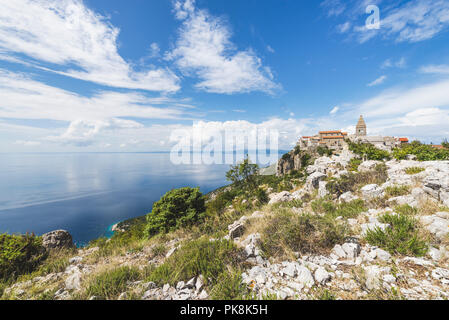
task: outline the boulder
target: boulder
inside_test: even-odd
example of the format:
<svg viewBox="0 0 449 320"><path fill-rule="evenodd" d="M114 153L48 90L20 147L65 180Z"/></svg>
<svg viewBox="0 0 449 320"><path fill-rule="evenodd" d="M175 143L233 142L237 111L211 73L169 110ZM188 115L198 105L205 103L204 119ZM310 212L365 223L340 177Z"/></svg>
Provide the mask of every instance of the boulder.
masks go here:
<svg viewBox="0 0 449 320"><path fill-rule="evenodd" d="M69 232L68 232L64 230L57 230L44 234L42 237L42 243L45 248L49 250L54 249L66 249L73 248L75 247L73 241L72 237Z"/></svg>
<svg viewBox="0 0 449 320"><path fill-rule="evenodd" d="M328 177L327 176L326 174L319 172L315 172L309 176L306 181L306 185L309 186L309 190L311 188L318 189L320 181L321 181Z"/></svg>
<svg viewBox="0 0 449 320"><path fill-rule="evenodd" d="M382 188L375 184L371 184L363 187L361 190L364 198L368 199L372 199L377 198L383 196L384 193Z"/></svg>
<svg viewBox="0 0 449 320"><path fill-rule="evenodd" d="M320 267L318 268L317 268L315 272L314 277L317 283L324 285L330 280L331 280L331 276L324 268Z"/></svg>
<svg viewBox="0 0 449 320"><path fill-rule="evenodd" d="M345 193L340 196L339 201L342 202L348 203L355 200L359 199L358 196L354 195L351 191Z"/></svg>
<svg viewBox="0 0 449 320"><path fill-rule="evenodd" d="M269 204L273 204L283 202L288 202L293 200L293 198L291 194L287 191L283 191L283 192L275 194L271 194Z"/></svg>
<svg viewBox="0 0 449 320"><path fill-rule="evenodd" d="M446 213L441 212L431 216L424 216L420 218L421 223L425 226L426 229L433 234L438 238L442 240L449 234L449 219L445 218L444 219Z"/></svg>
<svg viewBox="0 0 449 320"><path fill-rule="evenodd" d="M228 227L230 240L231 238L232 240L240 237L244 234L245 228L245 224L239 221L236 221L236 222L229 226Z"/></svg>
<svg viewBox="0 0 449 320"><path fill-rule="evenodd" d="M327 182L325 181L320 181L319 183L318 194L319 198L322 198L329 194L329 193L326 187L327 186Z"/></svg>

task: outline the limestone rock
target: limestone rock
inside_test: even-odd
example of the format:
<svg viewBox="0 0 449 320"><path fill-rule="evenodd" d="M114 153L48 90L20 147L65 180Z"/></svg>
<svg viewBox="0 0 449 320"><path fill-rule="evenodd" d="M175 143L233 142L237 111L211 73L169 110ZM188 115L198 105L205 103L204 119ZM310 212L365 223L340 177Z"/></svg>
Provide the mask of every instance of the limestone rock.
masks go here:
<svg viewBox="0 0 449 320"><path fill-rule="evenodd" d="M57 249L74 248L73 240L72 237L69 232L68 232L64 230L57 230L44 234L42 237L42 242L43 246L47 249Z"/></svg>
<svg viewBox="0 0 449 320"><path fill-rule="evenodd" d="M326 284L330 279L331 281L331 276L324 268L320 267L318 268L317 268L314 274L314 279L315 277L316 282L322 285Z"/></svg>
<svg viewBox="0 0 449 320"><path fill-rule="evenodd" d="M288 202L293 200L292 196L288 191L284 191L279 193L270 195L270 199L269 204L274 204L282 202Z"/></svg>
<svg viewBox="0 0 449 320"><path fill-rule="evenodd" d="M368 199L372 199L380 197L383 195L383 190L378 185L374 184L371 184L364 186L361 190L364 198Z"/></svg>

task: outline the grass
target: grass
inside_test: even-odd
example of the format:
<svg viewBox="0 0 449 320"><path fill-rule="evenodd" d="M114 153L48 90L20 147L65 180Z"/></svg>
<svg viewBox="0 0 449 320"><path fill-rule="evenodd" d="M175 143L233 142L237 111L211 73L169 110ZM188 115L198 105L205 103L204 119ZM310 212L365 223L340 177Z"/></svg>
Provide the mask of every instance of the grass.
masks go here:
<svg viewBox="0 0 449 320"><path fill-rule="evenodd" d="M363 200L359 199L351 201L347 203L335 204L331 201L326 200L324 198L313 201L311 204L312 208L315 213L319 213L328 215L333 218L340 217L340 216L346 219L350 218L354 218L367 209Z"/></svg>
<svg viewBox="0 0 449 320"><path fill-rule="evenodd" d="M207 284L211 286L218 282L220 276L226 269L228 265L237 268L243 260L242 253L232 242L225 240L210 241L207 237L203 238L191 241L186 243L171 256L161 265L150 271L147 280L152 281L160 285L168 283L174 285L181 281L187 281L196 276L203 275Z"/></svg>
<svg viewBox="0 0 449 320"><path fill-rule="evenodd" d="M406 174L411 175L413 175L418 174L426 170L425 168L419 167L410 167L405 169Z"/></svg>
<svg viewBox="0 0 449 320"><path fill-rule="evenodd" d="M261 234L261 249L266 257L276 257L280 258L289 257L294 257L293 252L300 252L301 254L316 253L322 253L330 251L334 245L340 242L345 238L346 230L344 226L340 224L331 217L306 214L298 215L286 209L281 209L266 222Z"/></svg>
<svg viewBox="0 0 449 320"><path fill-rule="evenodd" d="M127 291L127 286L128 281L135 281L139 280L141 276L139 270L136 268L125 266L116 269L105 271L95 276L94 278L90 280L85 293L86 297L96 296L99 299L105 299L110 300L115 299L122 293Z"/></svg>
<svg viewBox="0 0 449 320"><path fill-rule="evenodd" d="M390 186L385 189L385 194L387 198L392 198L406 195L410 193L410 188L411 187L403 185L405 186Z"/></svg>
<svg viewBox="0 0 449 320"><path fill-rule="evenodd" d="M374 170L354 173L355 172L351 172L338 178L334 178L330 179L326 187L328 191L332 194L339 196L345 193L350 191L355 192L362 187L369 184L376 184L380 185L386 182L388 177L386 165L382 163L377 165Z"/></svg>
<svg viewBox="0 0 449 320"><path fill-rule="evenodd" d="M394 210L396 213L407 216L413 216L417 215L418 211L419 210L407 204L403 204L405 205L400 205L395 207Z"/></svg>
<svg viewBox="0 0 449 320"><path fill-rule="evenodd" d="M368 231L365 237L366 241L371 245L380 247L383 249L388 251L392 254L397 254L417 256L423 256L427 253L428 247L427 243L418 232L418 226L416 220L412 217L402 214L385 214L380 218L380 222L388 224L392 227L384 231L379 228L376 228Z"/></svg>
<svg viewBox="0 0 449 320"><path fill-rule="evenodd" d="M245 284L242 283L241 273L237 272L222 272L217 279L217 283L213 287L210 294L210 298L213 300L221 300L219 301L228 300L242 300L246 297L248 293L248 289Z"/></svg>

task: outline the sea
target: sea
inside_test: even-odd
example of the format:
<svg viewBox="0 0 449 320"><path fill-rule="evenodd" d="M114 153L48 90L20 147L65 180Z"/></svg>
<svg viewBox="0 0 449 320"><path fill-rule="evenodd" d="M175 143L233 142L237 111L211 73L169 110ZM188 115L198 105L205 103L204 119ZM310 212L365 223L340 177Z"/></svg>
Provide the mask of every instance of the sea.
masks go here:
<svg viewBox="0 0 449 320"><path fill-rule="evenodd" d="M50 231L61 229L69 231L78 246L84 246L90 241L99 237L110 235L112 225L124 220L145 215L151 211L153 203L171 189L183 187L200 187L201 192L207 193L227 184L225 174L229 169L229 165L176 165L171 162L169 153L31 153L9 154L1 153L0 158L0 233L22 234L27 232L41 235Z"/></svg>

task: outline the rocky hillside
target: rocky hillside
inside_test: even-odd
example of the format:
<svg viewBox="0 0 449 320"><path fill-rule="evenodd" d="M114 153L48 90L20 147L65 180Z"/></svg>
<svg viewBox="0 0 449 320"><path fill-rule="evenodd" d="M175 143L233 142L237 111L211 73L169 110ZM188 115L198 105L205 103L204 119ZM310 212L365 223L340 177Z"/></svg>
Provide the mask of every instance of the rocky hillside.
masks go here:
<svg viewBox="0 0 449 320"><path fill-rule="evenodd" d="M50 259L35 272L21 276L3 290L3 299L225 299L233 298L272 299L449 299L449 161L367 161L354 163L352 153L346 152L338 156L320 157L307 167L301 166L301 155L293 160L294 168L303 168L302 175L285 177L282 181L263 180L258 187L269 195L267 202L241 194L231 198L217 216L210 216L204 224L147 239L133 237L140 225L120 233L111 240L102 239L83 249L67 249L53 252ZM212 205L232 191L228 188L211 200ZM281 161L282 171L290 171L290 166ZM289 182L284 190L274 188L284 183Z"/></svg>

